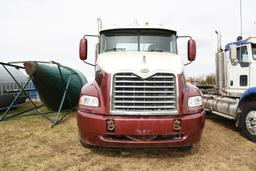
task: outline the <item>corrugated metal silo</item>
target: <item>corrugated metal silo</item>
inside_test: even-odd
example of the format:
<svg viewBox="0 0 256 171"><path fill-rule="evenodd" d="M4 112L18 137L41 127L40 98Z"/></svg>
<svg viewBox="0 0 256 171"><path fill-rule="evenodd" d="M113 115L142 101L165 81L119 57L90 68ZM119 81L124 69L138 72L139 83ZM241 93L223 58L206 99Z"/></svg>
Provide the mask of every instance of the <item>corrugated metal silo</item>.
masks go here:
<svg viewBox="0 0 256 171"><path fill-rule="evenodd" d="M19 91L20 89L18 85L17 85L15 81L2 65L0 65L0 110L3 110L9 107L9 106L12 102L17 94L18 93L14 91ZM14 77L19 83L22 86L24 86L28 79L28 78L21 70L14 67L10 67L6 66L6 67ZM18 98L14 104L14 106L16 106L24 103L27 97L23 94Z"/></svg>

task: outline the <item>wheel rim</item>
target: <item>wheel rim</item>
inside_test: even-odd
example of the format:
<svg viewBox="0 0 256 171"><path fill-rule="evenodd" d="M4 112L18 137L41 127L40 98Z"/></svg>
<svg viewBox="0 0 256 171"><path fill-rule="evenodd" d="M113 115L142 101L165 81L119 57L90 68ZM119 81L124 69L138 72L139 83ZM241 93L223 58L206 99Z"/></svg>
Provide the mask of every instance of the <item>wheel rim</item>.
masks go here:
<svg viewBox="0 0 256 171"><path fill-rule="evenodd" d="M256 135L256 111L251 111L247 114L246 119L246 125L247 129L252 135Z"/></svg>

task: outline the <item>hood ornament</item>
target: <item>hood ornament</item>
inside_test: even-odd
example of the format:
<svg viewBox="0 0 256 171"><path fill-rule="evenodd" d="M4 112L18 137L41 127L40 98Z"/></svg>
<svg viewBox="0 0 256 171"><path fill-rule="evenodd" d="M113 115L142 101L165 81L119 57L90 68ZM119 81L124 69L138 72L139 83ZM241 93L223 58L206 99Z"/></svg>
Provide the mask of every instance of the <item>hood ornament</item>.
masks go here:
<svg viewBox="0 0 256 171"><path fill-rule="evenodd" d="M147 56L143 55L142 63L145 64L146 64L146 57Z"/></svg>
<svg viewBox="0 0 256 171"><path fill-rule="evenodd" d="M146 74L150 72L148 68L144 67L146 68L143 67L140 71L141 73ZM145 65L146 65L146 57L147 56L143 55L142 64Z"/></svg>

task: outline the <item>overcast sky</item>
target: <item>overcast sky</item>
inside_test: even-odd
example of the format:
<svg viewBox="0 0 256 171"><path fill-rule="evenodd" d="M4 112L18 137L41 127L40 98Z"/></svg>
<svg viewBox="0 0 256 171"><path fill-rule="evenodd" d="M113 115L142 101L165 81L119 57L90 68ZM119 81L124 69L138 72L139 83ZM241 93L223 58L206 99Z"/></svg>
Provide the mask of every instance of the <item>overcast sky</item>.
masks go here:
<svg viewBox="0 0 256 171"><path fill-rule="evenodd" d="M124 24L130 25L135 19L142 24L146 22L165 25L172 29L177 31L179 35L190 35L197 41L197 60L184 68L186 76L197 76L215 72L215 60L214 54L216 50L216 37L215 30L220 30L222 34L223 45L236 39L240 32L239 5L241 0L159 0L155 1L145 0L0 0L0 60L5 62L12 61L35 60L49 61L53 60L65 65L81 70L88 76L93 74L93 68L83 63L79 59L78 53L79 41L84 34L96 34L97 30L97 17L102 18L103 25ZM243 18L243 36L246 37L256 35L256 15L255 10L256 4L256 0L243 0L242 4ZM186 42L179 40L179 53L186 61ZM94 48L89 53L89 62L94 62ZM89 40L90 47L94 47L94 40Z"/></svg>

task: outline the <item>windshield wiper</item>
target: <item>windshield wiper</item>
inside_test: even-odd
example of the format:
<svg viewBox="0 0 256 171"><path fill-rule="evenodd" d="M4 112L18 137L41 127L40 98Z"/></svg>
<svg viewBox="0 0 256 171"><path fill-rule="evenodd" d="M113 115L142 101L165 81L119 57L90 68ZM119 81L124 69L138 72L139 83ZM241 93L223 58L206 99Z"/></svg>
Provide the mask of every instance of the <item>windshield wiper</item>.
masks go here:
<svg viewBox="0 0 256 171"><path fill-rule="evenodd" d="M151 49L153 50L149 50L149 52L164 52L164 50L160 49Z"/></svg>
<svg viewBox="0 0 256 171"><path fill-rule="evenodd" d="M114 51L126 51L126 49L124 48L113 48L111 49L106 49L105 52Z"/></svg>

